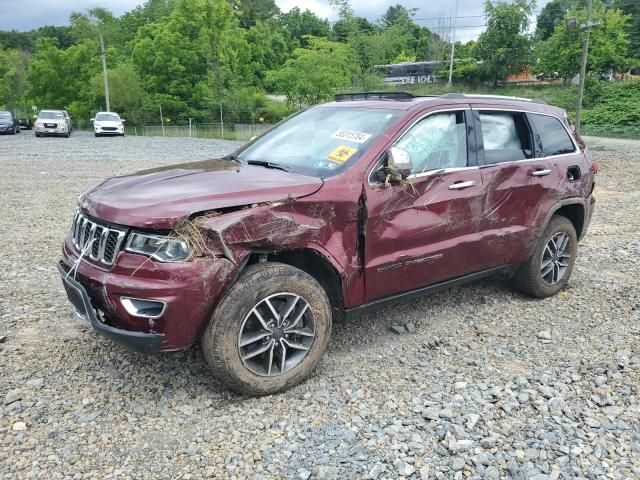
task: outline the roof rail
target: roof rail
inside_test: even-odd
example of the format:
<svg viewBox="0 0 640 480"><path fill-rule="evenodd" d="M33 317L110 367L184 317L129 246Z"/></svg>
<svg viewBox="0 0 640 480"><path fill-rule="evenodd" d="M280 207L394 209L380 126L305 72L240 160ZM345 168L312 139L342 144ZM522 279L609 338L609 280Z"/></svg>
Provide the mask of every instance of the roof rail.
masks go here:
<svg viewBox="0 0 640 480"><path fill-rule="evenodd" d="M495 95L487 94L475 94L453 93L450 93L441 95L442 98L459 99L484 99L507 100L511 100L522 101L546 105L548 104L544 101L539 99L534 99L522 97L512 96Z"/></svg>
<svg viewBox="0 0 640 480"><path fill-rule="evenodd" d="M347 101L368 100L411 100L417 97L407 92L359 92L357 93L343 93L335 95L335 102Z"/></svg>

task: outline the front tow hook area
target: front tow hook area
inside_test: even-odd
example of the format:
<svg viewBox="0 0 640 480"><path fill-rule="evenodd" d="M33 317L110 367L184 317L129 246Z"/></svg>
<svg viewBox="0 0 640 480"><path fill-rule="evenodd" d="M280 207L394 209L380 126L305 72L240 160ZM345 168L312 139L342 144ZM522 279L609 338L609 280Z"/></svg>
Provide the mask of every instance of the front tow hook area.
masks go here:
<svg viewBox="0 0 640 480"><path fill-rule="evenodd" d="M78 316L89 321L94 330L99 334L131 350L146 354L151 354L159 352L165 336L162 334L129 331L112 327L103 323L98 317L97 313L85 288L77 281L65 270L63 262L59 262L57 267L61 276L62 282L68 297Z"/></svg>

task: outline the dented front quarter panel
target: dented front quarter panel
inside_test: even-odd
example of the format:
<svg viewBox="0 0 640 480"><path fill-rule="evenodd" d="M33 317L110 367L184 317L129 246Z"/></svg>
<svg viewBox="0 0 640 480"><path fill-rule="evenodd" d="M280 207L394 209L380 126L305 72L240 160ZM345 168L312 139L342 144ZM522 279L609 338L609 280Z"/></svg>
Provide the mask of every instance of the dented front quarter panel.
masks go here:
<svg viewBox="0 0 640 480"><path fill-rule="evenodd" d="M359 191L355 188L344 188L343 183L333 182L330 178L316 194L295 200L285 199L258 205L252 205L218 215L204 214L196 215L190 220L201 232L211 250L218 252L235 265L242 265L247 256L255 252L270 253L303 249L313 250L330 262L341 278L345 307L358 305L362 298L362 269L357 255L358 203Z"/></svg>

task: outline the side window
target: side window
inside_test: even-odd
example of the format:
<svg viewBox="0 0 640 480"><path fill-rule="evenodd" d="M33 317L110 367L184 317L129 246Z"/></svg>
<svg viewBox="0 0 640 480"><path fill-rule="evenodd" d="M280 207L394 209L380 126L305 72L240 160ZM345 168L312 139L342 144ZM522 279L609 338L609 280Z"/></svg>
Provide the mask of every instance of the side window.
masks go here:
<svg viewBox="0 0 640 480"><path fill-rule="evenodd" d="M484 144L485 164L492 164L522 160L533 157L531 133L524 113L508 112L481 111L479 115Z"/></svg>
<svg viewBox="0 0 640 480"><path fill-rule="evenodd" d="M409 153L413 165L412 174L421 173L431 170L454 167L467 167L467 141L464 111L458 112L445 112L431 115L421 120L407 131L395 145L405 150Z"/></svg>
<svg viewBox="0 0 640 480"><path fill-rule="evenodd" d="M536 139L539 143L539 147L542 151L542 156L548 156L557 155L575 152L575 147L569 135L559 119L552 116L536 114L530 114L534 124L537 136Z"/></svg>

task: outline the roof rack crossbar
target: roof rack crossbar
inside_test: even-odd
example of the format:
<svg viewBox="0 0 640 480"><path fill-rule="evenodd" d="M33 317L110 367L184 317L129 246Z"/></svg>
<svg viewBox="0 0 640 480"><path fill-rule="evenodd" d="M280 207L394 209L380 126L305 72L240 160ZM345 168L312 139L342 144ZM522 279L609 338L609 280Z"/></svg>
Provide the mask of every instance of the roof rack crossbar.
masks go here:
<svg viewBox="0 0 640 480"><path fill-rule="evenodd" d="M358 92L356 93L343 93L335 95L335 102L347 101L368 100L411 100L417 97L412 94L405 92Z"/></svg>
<svg viewBox="0 0 640 480"><path fill-rule="evenodd" d="M534 99L522 97L512 96L499 95L485 94L475 94L453 93L439 95L443 98L458 99L484 99L507 100L511 100L522 101L546 105L548 104L544 101L539 99Z"/></svg>

